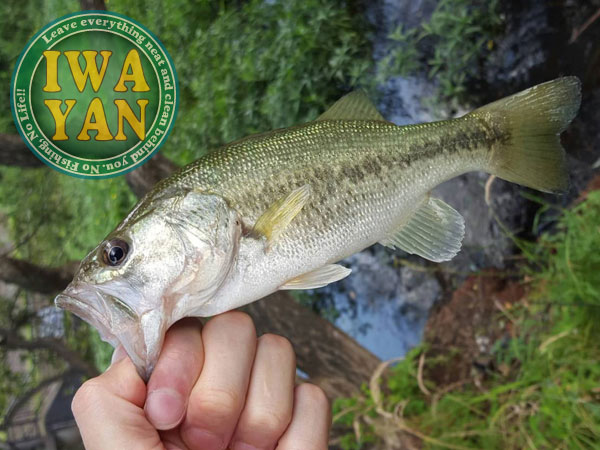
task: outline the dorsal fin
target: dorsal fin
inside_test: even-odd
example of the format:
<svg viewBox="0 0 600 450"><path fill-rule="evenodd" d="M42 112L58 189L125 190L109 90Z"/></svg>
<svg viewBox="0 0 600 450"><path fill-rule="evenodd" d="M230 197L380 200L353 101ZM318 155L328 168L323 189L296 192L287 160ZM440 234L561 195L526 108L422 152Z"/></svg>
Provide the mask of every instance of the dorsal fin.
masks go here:
<svg viewBox="0 0 600 450"><path fill-rule="evenodd" d="M318 121L323 120L365 120L386 121L378 111L363 90L357 90L346 95L333 104L330 108L317 118Z"/></svg>

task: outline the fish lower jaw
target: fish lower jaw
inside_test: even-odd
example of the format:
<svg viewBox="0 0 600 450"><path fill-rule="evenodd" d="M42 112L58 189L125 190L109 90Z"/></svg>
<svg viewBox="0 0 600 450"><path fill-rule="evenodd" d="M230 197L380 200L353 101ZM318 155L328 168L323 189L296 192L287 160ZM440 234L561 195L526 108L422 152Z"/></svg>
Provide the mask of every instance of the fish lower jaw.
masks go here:
<svg viewBox="0 0 600 450"><path fill-rule="evenodd" d="M107 342L116 347L119 343L118 339L111 331L108 326L104 324L102 319L103 315L99 310L82 301L75 297L64 294L59 294L55 299L55 304L57 307L71 312L96 329L97 329L103 341Z"/></svg>

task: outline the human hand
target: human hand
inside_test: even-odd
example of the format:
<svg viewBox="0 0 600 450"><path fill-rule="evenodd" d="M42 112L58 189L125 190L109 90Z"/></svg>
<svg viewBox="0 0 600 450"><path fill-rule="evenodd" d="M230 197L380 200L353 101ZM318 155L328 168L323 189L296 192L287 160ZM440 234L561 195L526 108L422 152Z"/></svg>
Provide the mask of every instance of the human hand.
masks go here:
<svg viewBox="0 0 600 450"><path fill-rule="evenodd" d="M284 338L269 333L257 339L252 319L244 313L228 312L215 317L202 328L198 319L185 319L175 324L168 332L157 364L147 385L139 377L133 364L120 346L115 352L112 365L105 373L84 383L74 397L72 409L87 450L106 449L191 449L220 449L245 450L268 449L301 450L326 449L331 418L329 405L323 390L311 384L295 386L295 357L291 344Z"/></svg>

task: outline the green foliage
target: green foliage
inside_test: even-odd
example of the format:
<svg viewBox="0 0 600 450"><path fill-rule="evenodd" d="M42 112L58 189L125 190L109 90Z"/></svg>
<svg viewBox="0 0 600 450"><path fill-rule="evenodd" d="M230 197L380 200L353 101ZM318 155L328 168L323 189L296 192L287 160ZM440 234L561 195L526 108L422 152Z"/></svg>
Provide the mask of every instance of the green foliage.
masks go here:
<svg viewBox="0 0 600 450"><path fill-rule="evenodd" d="M333 322L340 316L340 312L337 309L333 299L329 297L320 295L318 291L309 293L301 290L294 290L289 292L297 302L305 307L310 309L327 320Z"/></svg>
<svg viewBox="0 0 600 450"><path fill-rule="evenodd" d="M102 372L106 370L110 364L114 349L111 345L101 340L99 333L95 330L89 328L90 332L86 341L89 346L89 350L92 356L96 368Z"/></svg>
<svg viewBox="0 0 600 450"><path fill-rule="evenodd" d="M371 391L372 385L368 387L364 385L362 389L362 395L356 397L335 399L332 406L334 426L350 428L354 431L343 435L340 442L341 447L346 450L357 450L364 448L381 440L381 436L374 425L378 421L380 414L377 410L377 396ZM385 384L382 388L385 393L380 406L386 411L392 411L400 404L404 411L416 414L424 412L425 402L420 398L417 380L417 361L424 347L419 346L408 352L401 362L390 367L384 382L379 381L378 386Z"/></svg>
<svg viewBox="0 0 600 450"><path fill-rule="evenodd" d="M249 134L308 121L357 83L370 67L370 51L365 24L355 2L313 0L232 2L160 0L111 0L106 3L110 10L126 14L144 24L162 40L174 60L182 94L178 117L172 134L162 150L163 154L181 164L188 163L221 144ZM81 180L59 174L46 167L35 169L0 167L0 214L15 249L10 255L43 265L56 266L84 257L124 216L136 202L123 177L104 180ZM5 101L0 104L0 132L15 133L10 110L9 85L16 60L28 40L45 24L65 14L80 11L78 0L7 0L0 4L0 91L5 92ZM96 332L74 321L66 314L68 343L102 370L109 364L111 347L101 342Z"/></svg>
<svg viewBox="0 0 600 450"><path fill-rule="evenodd" d="M178 163L187 163L224 143L255 133L305 122L313 119L364 76L370 65L370 50L363 20L351 13L352 2L313 0L301 0L266 2L253 0L236 5L227 4L216 7L214 2L200 2L199 12L192 4L184 5L176 0L155 2L157 7L149 7L146 1L112 0L110 8L139 20L157 33L174 59L182 95L177 122L163 152ZM168 23L162 13L165 9L168 13ZM211 20L204 18L207 13Z"/></svg>
<svg viewBox="0 0 600 450"><path fill-rule="evenodd" d="M37 169L23 169L11 167L2 167L0 171L2 182L0 186L0 210L7 218L9 228L18 246L13 255L42 265L57 266L69 261L80 259L98 243L124 216L135 202L135 198L127 186L123 178L90 181L62 175L45 167Z"/></svg>
<svg viewBox="0 0 600 450"><path fill-rule="evenodd" d="M381 437L381 429L390 432L403 430L424 440L424 445L433 448L595 448L600 440L600 348L597 344L600 337L598 315L600 311L600 258L597 250L600 246L600 190L591 193L585 201L562 215L555 233L543 236L538 245L535 259L529 262L539 269L524 270L534 282L535 288L526 301L516 304L509 314L517 335L506 342L497 342L495 350L495 366L507 369L492 373L479 387L470 382L461 386L434 386L424 380L425 386L433 395L426 395L418 385L418 348L390 371L383 390L382 410L374 414L376 404L372 391L351 399L338 399L333 406L336 427L354 428L341 439L342 449L357 449ZM428 361L425 370L439 364L443 368L444 361ZM357 425L362 439L356 440Z"/></svg>
<svg viewBox="0 0 600 450"><path fill-rule="evenodd" d="M78 0L50 0L41 2L37 0L5 0L0 3L0 91L2 95L2 102L0 102L0 132L16 132L13 122L10 107L10 82L16 62L27 41L45 24L64 15L79 10L79 4Z"/></svg>
<svg viewBox="0 0 600 450"><path fill-rule="evenodd" d="M600 253L593 250L600 248L600 191L595 191L589 194L587 200L565 214L559 225L559 233L544 236L540 242L540 248L536 256L537 261L548 261L544 271L536 278L542 291L546 297L556 302L557 313L567 323L577 324L584 330L589 327L591 332L596 333L600 332Z"/></svg>
<svg viewBox="0 0 600 450"><path fill-rule="evenodd" d="M436 79L438 87L437 96L438 103L445 103L452 100L460 102L466 101L468 83L481 78L482 63L489 55L493 46L493 40L501 29L500 1L460 0L440 0L429 20L424 22L418 28L405 29L401 26L395 29L388 37L393 45L392 51L382 60L379 75L379 82L384 81L393 75L412 75L424 72L431 78Z"/></svg>

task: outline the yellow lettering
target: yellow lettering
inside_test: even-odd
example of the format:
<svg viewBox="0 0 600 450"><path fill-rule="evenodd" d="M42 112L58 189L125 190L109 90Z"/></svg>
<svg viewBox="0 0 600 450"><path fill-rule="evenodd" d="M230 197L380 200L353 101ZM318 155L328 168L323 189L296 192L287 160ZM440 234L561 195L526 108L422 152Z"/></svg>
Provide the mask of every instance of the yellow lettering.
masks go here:
<svg viewBox="0 0 600 450"><path fill-rule="evenodd" d="M74 105L76 104L76 100L70 99L64 100L67 108L64 114L62 111L62 100L54 99L45 99L44 103L50 111L54 119L55 123L55 133L52 137L52 140L56 141L65 140L69 139L65 132L65 127L66 119Z"/></svg>
<svg viewBox="0 0 600 450"><path fill-rule="evenodd" d="M77 140L86 141L90 140L89 130L96 130L97 134L94 140L101 141L113 140L113 138L108 127L104 110L101 100L97 97L91 101L87 111L83 126L81 131L77 137ZM94 121L91 121L93 117Z"/></svg>
<svg viewBox="0 0 600 450"><path fill-rule="evenodd" d="M127 88L124 82L133 81L134 85L132 89L133 92L145 92L150 90L150 89L145 79L139 54L136 49L131 49L127 55L123 64L122 71L119 79L113 90L119 92L123 92L127 91Z"/></svg>
<svg viewBox="0 0 600 450"><path fill-rule="evenodd" d="M46 84L43 89L44 92L57 92L61 91L61 87L58 85L57 74L58 73L57 66L58 57L60 56L60 51L53 51L47 50L43 52L43 55L46 59Z"/></svg>
<svg viewBox="0 0 600 450"><path fill-rule="evenodd" d="M102 59L102 64L99 72L96 62L97 51L88 50L83 52L77 51L64 51L65 55L67 58L73 78L79 91L83 92L89 77L94 92L98 91L105 75L109 59L112 53L111 51L104 50L100 52ZM79 62L79 57L82 52L86 63L85 71L83 73Z"/></svg>
<svg viewBox="0 0 600 450"><path fill-rule="evenodd" d="M123 141L127 139L127 138L123 131L124 121L125 119L129 124L140 140L145 140L145 108L149 101L146 99L138 99L136 102L140 108L140 119L138 120L128 103L122 99L117 99L114 101L118 110L118 131L114 139Z"/></svg>

